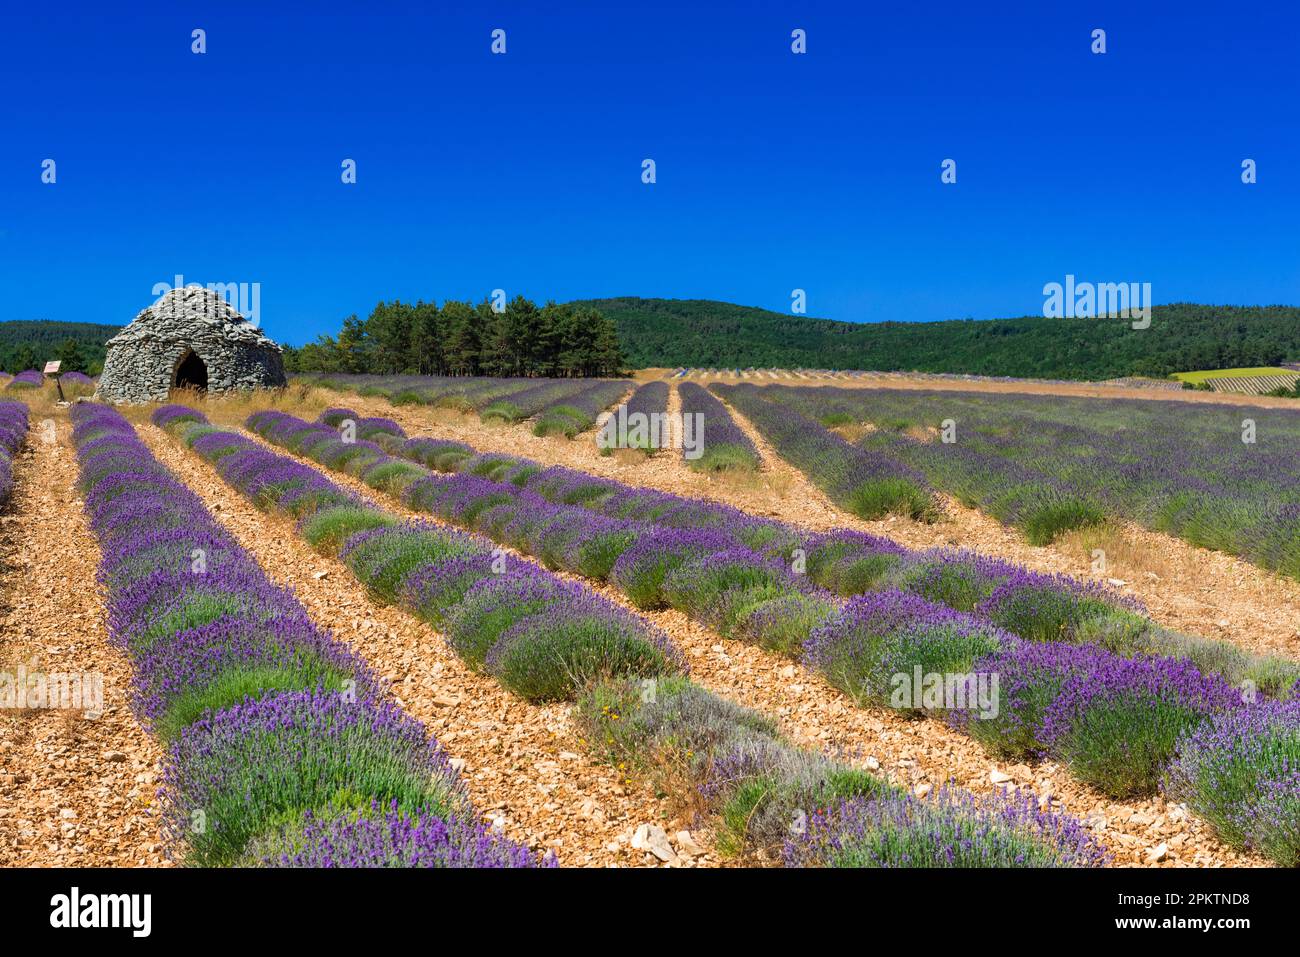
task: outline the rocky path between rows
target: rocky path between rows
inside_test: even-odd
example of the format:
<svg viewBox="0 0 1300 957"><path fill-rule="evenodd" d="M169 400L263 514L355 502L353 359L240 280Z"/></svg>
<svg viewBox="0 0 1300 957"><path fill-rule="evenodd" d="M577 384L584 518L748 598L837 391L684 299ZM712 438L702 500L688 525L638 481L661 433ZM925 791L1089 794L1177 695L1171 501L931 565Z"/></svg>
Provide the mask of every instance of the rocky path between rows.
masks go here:
<svg viewBox="0 0 1300 957"><path fill-rule="evenodd" d="M534 706L510 694L491 678L471 672L432 628L402 610L373 602L343 563L317 554L298 537L290 520L258 511L230 487L206 463L151 424L137 424L137 430L154 455L202 498L216 517L257 560L274 582L291 588L316 622L356 649L386 681L403 708L423 722L448 751L468 785L472 799L485 818L536 849L554 850L562 866L632 866L660 864L660 860L631 844L641 825L657 825L673 836L689 824L675 820L667 803L639 784L622 779L617 769L593 762L572 732L566 705ZM707 833L691 832L699 854L672 854L672 863L682 866L714 866Z"/></svg>
<svg viewBox="0 0 1300 957"><path fill-rule="evenodd" d="M961 545L1039 570L1092 578L1093 548L1105 548L1110 568L1103 576L1122 582L1119 589L1142 600L1155 621L1185 633L1228 640L1254 652L1300 657L1300 584L1229 555L1202 549L1176 538L1129 523L1118 524L1111 539L1096 541L1087 533L1075 533L1048 547L1028 545L1019 531L944 495L944 517L931 525L893 517L867 522L839 508L798 470L781 458L745 417L729 406L735 422L755 443L763 460L762 473L750 478L708 476L691 471L676 452L667 451L648 458L638 451L600 457L590 433L571 440L534 438L523 426L500 427L481 424L476 417L415 406L395 407L383 399L327 392L330 402L399 421L410 434L459 439L482 451L523 455L546 464L563 465L630 484L719 501L752 513L814 530L849 528L887 537L914 548ZM676 399L675 387L670 398L670 412Z"/></svg>
<svg viewBox="0 0 1300 957"><path fill-rule="evenodd" d="M74 481L78 470L67 418L50 419L57 441L49 442L51 426L35 420L25 449L15 458L15 496L0 517L0 670L14 680L22 667L29 674L50 673L88 676L81 686L90 700L56 702L94 705L93 678L102 678L102 708L0 707L0 866L165 866L155 806L156 781L160 773L161 750L135 719L129 705L130 667L125 655L108 643L104 603L94 581L100 549L86 522ZM27 705L42 704L29 696Z"/></svg>
<svg viewBox="0 0 1300 957"><path fill-rule="evenodd" d="M1066 769L1053 763L1006 765L992 760L977 743L936 720L914 720L887 710L865 710L803 666L752 645L723 637L674 610L638 612L617 589L558 571L559 576L578 581L663 628L685 652L695 681L712 691L775 718L793 741L888 776L924 795L950 780L978 794L1013 786L1031 789L1043 806L1050 805L1084 820L1110 848L1116 864L1135 866L1269 866L1265 858L1233 851L1215 839L1207 825L1161 799L1114 802L1074 781ZM329 470L244 432L249 438L330 476L336 483L383 504L383 508L405 517L447 525L436 518L404 508L397 499L375 492L353 477Z"/></svg>

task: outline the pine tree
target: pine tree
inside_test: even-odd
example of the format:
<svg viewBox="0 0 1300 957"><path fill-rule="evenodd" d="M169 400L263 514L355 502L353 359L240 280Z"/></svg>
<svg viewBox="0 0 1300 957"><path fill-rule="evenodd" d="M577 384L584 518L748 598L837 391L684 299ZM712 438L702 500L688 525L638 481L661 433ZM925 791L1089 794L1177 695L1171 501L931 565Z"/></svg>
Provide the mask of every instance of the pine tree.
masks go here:
<svg viewBox="0 0 1300 957"><path fill-rule="evenodd" d="M480 370L480 335L479 316L470 303L450 300L443 303L441 314L445 337L444 350L448 373L455 375L477 375Z"/></svg>
<svg viewBox="0 0 1300 957"><path fill-rule="evenodd" d="M13 362L14 367L13 372L16 373L33 369L36 367L37 361L35 354L30 344L26 343L22 343L15 352Z"/></svg>
<svg viewBox="0 0 1300 957"><path fill-rule="evenodd" d="M336 371L343 373L364 373L372 371L369 366L369 345L365 321L354 314L344 320L337 343L338 367Z"/></svg>
<svg viewBox="0 0 1300 957"><path fill-rule="evenodd" d="M413 319L413 307L396 300L390 304L381 301L372 312L365 325L365 331L372 345L367 371L383 374L395 374L416 370L407 368L411 350Z"/></svg>
<svg viewBox="0 0 1300 957"><path fill-rule="evenodd" d="M71 372L78 372L85 373L87 369L87 363L75 339L68 338L61 345L56 357L60 363L60 373Z"/></svg>
<svg viewBox="0 0 1300 957"><path fill-rule="evenodd" d="M421 375L444 375L447 370L443 344L445 337L440 313L435 302L425 303L421 300L417 302L412 312L410 350L406 363L408 368Z"/></svg>
<svg viewBox="0 0 1300 957"><path fill-rule="evenodd" d="M511 376L516 374L516 355L508 321L505 313L496 313L492 308L490 301L486 299L479 303L475 310L479 326L481 371L485 374L495 376Z"/></svg>

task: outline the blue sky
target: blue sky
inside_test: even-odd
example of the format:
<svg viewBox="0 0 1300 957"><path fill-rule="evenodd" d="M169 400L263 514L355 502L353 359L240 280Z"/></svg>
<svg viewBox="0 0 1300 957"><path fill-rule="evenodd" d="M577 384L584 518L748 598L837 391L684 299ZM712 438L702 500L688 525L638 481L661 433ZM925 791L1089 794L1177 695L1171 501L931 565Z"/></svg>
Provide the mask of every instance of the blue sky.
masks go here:
<svg viewBox="0 0 1300 957"><path fill-rule="evenodd" d="M0 27L0 318L126 322L151 301L151 287L181 273L189 282L260 282L262 324L275 339L300 344L382 299L481 298L497 287L540 300L619 295L714 298L788 311L792 288L806 289L809 314L856 321L986 318L1040 312L1043 285L1073 273L1081 280L1151 282L1155 302L1300 303L1298 14L1240 5L1098 3L968 4L695 3L307 4L184 4L8 6ZM807 30L808 53L790 53L792 29ZM1241 184L1242 159L1258 161L1258 183ZM490 54L492 29L506 29L507 54ZM357 160L357 184L340 183L342 159ZM1107 30L1107 54L1090 53L1090 32ZM943 159L957 160L957 184L939 182ZM207 53L191 54L191 30L207 30ZM657 161L657 183L641 183L642 159ZM57 183L41 183L43 159L57 161Z"/></svg>

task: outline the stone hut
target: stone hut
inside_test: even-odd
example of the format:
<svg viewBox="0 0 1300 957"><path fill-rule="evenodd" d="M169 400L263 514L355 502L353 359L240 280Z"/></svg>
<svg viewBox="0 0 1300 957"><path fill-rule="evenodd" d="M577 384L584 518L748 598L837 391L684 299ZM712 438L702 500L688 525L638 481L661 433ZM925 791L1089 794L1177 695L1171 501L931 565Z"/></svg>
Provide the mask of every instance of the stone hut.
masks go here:
<svg viewBox="0 0 1300 957"><path fill-rule="evenodd" d="M219 293L193 286L169 290L107 343L106 359L95 397L108 402L135 402L166 401L172 389L186 386L209 392L284 386L286 382L281 348L242 316Z"/></svg>

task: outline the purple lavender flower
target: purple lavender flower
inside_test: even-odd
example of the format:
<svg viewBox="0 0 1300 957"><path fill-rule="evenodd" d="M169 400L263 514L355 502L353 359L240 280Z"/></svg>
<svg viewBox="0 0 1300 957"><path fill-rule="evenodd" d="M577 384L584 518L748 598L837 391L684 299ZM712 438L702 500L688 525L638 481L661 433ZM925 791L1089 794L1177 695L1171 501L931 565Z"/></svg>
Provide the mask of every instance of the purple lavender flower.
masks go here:
<svg viewBox="0 0 1300 957"><path fill-rule="evenodd" d="M1008 565L1009 576L1003 580L976 606L975 611L1024 639L1038 641L1071 640L1084 622L1117 609L1140 614L1145 610L1137 599L1122 595L1097 582L1076 580L1063 575L1039 573Z"/></svg>
<svg viewBox="0 0 1300 957"><path fill-rule="evenodd" d="M38 370L24 370L13 377L4 386L6 390L16 392L26 389L41 388L44 384L44 375Z"/></svg>
<svg viewBox="0 0 1300 957"><path fill-rule="evenodd" d="M975 796L946 785L927 800L904 794L854 799L810 814L803 832L788 840L783 854L786 866L922 868L1099 867L1109 862L1104 848L1076 819L1050 811L1040 811L1033 794Z"/></svg>
<svg viewBox="0 0 1300 957"><path fill-rule="evenodd" d="M1048 751L1069 765L1073 775L1115 797L1154 793L1167 765L1175 757L1178 740L1207 720L1242 706L1241 692L1216 675L1204 675L1186 660L1163 658L1099 657L1094 669L1070 676L1044 714L1040 738Z"/></svg>
<svg viewBox="0 0 1300 957"><path fill-rule="evenodd" d="M455 471L458 464L474 455L474 450L464 443L452 440L419 437L410 439L400 446L396 454L402 457L439 471Z"/></svg>
<svg viewBox="0 0 1300 957"><path fill-rule="evenodd" d="M864 533L843 529L838 529L811 538L803 545L806 558L806 573L813 582L837 594L849 596L862 593L877 587L884 577L910 553L906 548L890 540Z"/></svg>
<svg viewBox="0 0 1300 957"><path fill-rule="evenodd" d="M254 840L242 862L250 866L333 868L507 868L554 867L557 859L549 853L539 861L525 845L517 844L485 826L465 819L404 812L393 802L386 806L374 802L366 814L350 811L321 815L308 809L298 822L273 834Z"/></svg>
<svg viewBox="0 0 1300 957"><path fill-rule="evenodd" d="M154 411L151 416L151 421L159 427L168 430L181 422L208 423L207 417L201 412L184 405L174 404L164 404Z"/></svg>
<svg viewBox="0 0 1300 957"><path fill-rule="evenodd" d="M1284 702L1268 700L1224 712L1192 729L1177 745L1178 754L1167 774L1163 786L1170 800L1185 802L1192 812L1211 822L1220 838L1234 847L1256 849L1284 868L1300 865L1300 697Z"/></svg>
<svg viewBox="0 0 1300 957"><path fill-rule="evenodd" d="M684 659L663 631L600 597L588 593L560 602L549 602L534 613L515 620L492 645L484 659L484 670L498 678L502 685L527 700L537 702L569 700L590 681L611 676L652 677L686 671Z"/></svg>
<svg viewBox="0 0 1300 957"><path fill-rule="evenodd" d="M682 382L678 387L682 415L702 423L700 434L695 437L700 455L693 457L694 449L683 448L683 456L690 467L701 470L712 471L733 469L756 470L760 467L760 458L752 441L735 423L724 405L700 385L692 382Z"/></svg>
<svg viewBox="0 0 1300 957"><path fill-rule="evenodd" d="M170 841L188 844L187 861L209 867L234 863L252 838L269 830L278 816L304 808L327 808L342 795L357 794L396 804L405 812L462 815L470 810L463 786L440 748L429 740L422 726L390 704L350 698L339 691L285 692L236 705L189 725L171 746L161 789L166 814L165 831Z"/></svg>
<svg viewBox="0 0 1300 957"><path fill-rule="evenodd" d="M26 405L20 402L0 401L0 505L4 504L11 494L13 485L12 474L12 458L21 444L28 429L28 410Z"/></svg>
<svg viewBox="0 0 1300 957"><path fill-rule="evenodd" d="M940 675L946 690L950 676L970 674L974 660L1010 643L1013 637L983 619L932 603L916 595L890 590L855 597L813 630L803 649L805 661L857 701L917 711L925 707L914 677Z"/></svg>
<svg viewBox="0 0 1300 957"><path fill-rule="evenodd" d="M1059 695L1063 685L1073 677L1090 675L1115 661L1116 655L1095 646L1048 642L1011 641L1002 649L975 661L971 668L973 675L996 676L999 699L996 714L980 713L974 706L949 712L948 720L997 755L1012 758L1035 756L1044 753L1043 722L1045 713Z"/></svg>
<svg viewBox="0 0 1300 957"><path fill-rule="evenodd" d="M713 530L658 529L651 534L643 537L620 555L611 570L610 579L638 608L655 608L667 603L661 588L668 573L687 562L726 550L733 545L726 533Z"/></svg>

